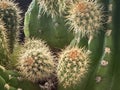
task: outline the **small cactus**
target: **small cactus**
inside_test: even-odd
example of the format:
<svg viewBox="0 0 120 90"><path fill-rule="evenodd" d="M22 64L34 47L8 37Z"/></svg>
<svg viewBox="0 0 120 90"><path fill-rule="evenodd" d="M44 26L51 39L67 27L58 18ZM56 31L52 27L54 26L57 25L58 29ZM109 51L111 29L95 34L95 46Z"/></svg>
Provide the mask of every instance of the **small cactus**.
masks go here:
<svg viewBox="0 0 120 90"><path fill-rule="evenodd" d="M54 65L53 58L48 47L40 40L31 41L33 40L30 41L32 42L28 42L28 43L23 46L26 46L21 49L21 53L19 57L18 64L18 68L20 71L21 75L22 75L29 80L31 80L33 82L37 82L42 79L48 77L54 72ZM28 44L29 43L29 46Z"/></svg>
<svg viewBox="0 0 120 90"><path fill-rule="evenodd" d="M83 49L75 47L73 48L68 48L61 53L59 60L58 69L57 67L57 72L58 78L60 82L64 87L64 88L73 86L74 85L81 81L83 77L84 77L86 72L87 72L89 64L89 61L87 51L86 53Z"/></svg>
<svg viewBox="0 0 120 90"><path fill-rule="evenodd" d="M67 20L67 24L71 25L69 26L71 27L69 28L75 32L79 32L77 31L81 32L81 35L84 36L87 34L88 36L93 35L96 31L97 33L100 27L103 23L102 24L103 18L104 16L102 15L103 11L102 8L104 8L99 5L101 4L99 4L95 1L91 1L83 0L75 3L73 3L69 6L68 15L66 18Z"/></svg>

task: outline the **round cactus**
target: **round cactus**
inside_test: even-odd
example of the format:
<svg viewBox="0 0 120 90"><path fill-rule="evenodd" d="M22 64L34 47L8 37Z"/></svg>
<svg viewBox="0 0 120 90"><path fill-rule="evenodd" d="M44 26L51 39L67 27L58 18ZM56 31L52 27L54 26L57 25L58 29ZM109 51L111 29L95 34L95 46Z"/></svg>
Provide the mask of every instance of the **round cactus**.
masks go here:
<svg viewBox="0 0 120 90"><path fill-rule="evenodd" d="M10 53L14 52L13 51L14 45L16 40L15 40L18 33L19 25L21 21L20 13L21 13L20 9L17 7L17 3L16 5L13 0L0 0L0 16L2 20L5 24L4 25L6 29L6 32L7 44L6 44Z"/></svg>
<svg viewBox="0 0 120 90"><path fill-rule="evenodd" d="M21 75L25 77L27 79L32 81L33 82L37 82L42 79L49 77L49 75L51 75L54 71L54 65L53 58L48 47L40 40L32 40L30 41L24 45L25 47L24 46L22 50L21 48L21 51L18 62L18 68L20 71Z"/></svg>
<svg viewBox="0 0 120 90"><path fill-rule="evenodd" d="M75 47L73 48L68 48L61 53L59 60L58 69L57 67L57 72L58 78L60 82L65 88L67 87L71 87L72 85L76 85L77 83L81 81L81 80L85 75L86 71L87 72L89 64L88 53L82 49L80 48Z"/></svg>
<svg viewBox="0 0 120 90"><path fill-rule="evenodd" d="M102 24L103 18L104 16L102 15L103 11L103 7L95 1L89 0L90 1L84 0L74 3L71 4L68 11L69 14L68 15L66 18L67 20L67 24L71 25L70 26L70 29L74 31L75 32L79 32L77 31L81 32L81 35L84 36L85 34L89 36L89 35L93 34L92 35L96 32L98 32L98 30L103 23Z"/></svg>

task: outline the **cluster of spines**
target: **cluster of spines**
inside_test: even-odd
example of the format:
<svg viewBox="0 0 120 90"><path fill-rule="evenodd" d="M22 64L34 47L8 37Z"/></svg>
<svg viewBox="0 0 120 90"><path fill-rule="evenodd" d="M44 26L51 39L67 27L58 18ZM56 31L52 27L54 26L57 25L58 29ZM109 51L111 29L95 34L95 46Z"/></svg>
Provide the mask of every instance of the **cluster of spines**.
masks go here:
<svg viewBox="0 0 120 90"><path fill-rule="evenodd" d="M14 46L16 39L18 35L19 29L19 27L21 20L20 14L21 12L16 3L13 2L15 1L9 0L0 0L0 16L2 20L5 24L4 25L6 29L6 35L7 43L6 44L10 53L14 52L13 51Z"/></svg>
<svg viewBox="0 0 120 90"><path fill-rule="evenodd" d="M72 3L69 8L68 12L68 16L66 16L67 24L71 25L70 26L70 29L74 31L75 33L77 32L81 32L81 36L85 36L86 35L91 36L89 35L94 35L94 33L98 32L98 31L103 23L102 23L104 19L103 20L104 16L101 14L105 11L103 11L103 7L95 1L85 0L81 0L83 1L79 1L75 3Z"/></svg>
<svg viewBox="0 0 120 90"><path fill-rule="evenodd" d="M26 43L21 50L21 51L18 62L18 66L17 66L22 76L29 80L33 82L38 82L40 80L48 77L52 74L53 74L55 66L54 68L54 66L53 57L48 47L40 40L31 40L27 43L26 41Z"/></svg>
<svg viewBox="0 0 120 90"><path fill-rule="evenodd" d="M46 13L52 17L56 16L57 14L58 16L58 8L59 10L58 0L38 0L38 2L40 9L44 10L42 12L45 13ZM41 13L41 12L40 12L40 13Z"/></svg>
<svg viewBox="0 0 120 90"><path fill-rule="evenodd" d="M75 85L83 79L88 69L89 65L89 56L87 52L83 49L76 47L72 48L68 48L61 53L60 56L58 65L57 72L58 78L60 82L64 87L64 88L73 86Z"/></svg>

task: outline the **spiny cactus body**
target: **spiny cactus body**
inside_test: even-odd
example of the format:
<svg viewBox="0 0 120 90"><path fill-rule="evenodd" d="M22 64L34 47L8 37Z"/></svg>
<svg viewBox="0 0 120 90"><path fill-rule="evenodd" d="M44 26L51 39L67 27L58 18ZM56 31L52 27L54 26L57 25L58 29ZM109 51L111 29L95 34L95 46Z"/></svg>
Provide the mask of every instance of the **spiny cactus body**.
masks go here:
<svg viewBox="0 0 120 90"><path fill-rule="evenodd" d="M29 41L26 46L26 43L21 51L21 53L19 57L18 63L18 67L20 71L20 72L23 76L29 80L34 81L32 82L37 82L43 78L49 77L54 71L54 64L52 54L51 55L50 51L46 45L45 44L44 45L42 41L38 40L32 41L32 39L30 43ZM28 44L29 42L29 46Z"/></svg>
<svg viewBox="0 0 120 90"><path fill-rule="evenodd" d="M81 0L75 3L71 3L71 5L69 7L68 13L69 13L67 17L66 17L67 19L67 23L70 25L70 29L74 31L75 32L79 32L77 31L81 32L81 35L84 36L85 36L85 34L89 36L94 34L94 33L98 32L99 28L101 27L104 16L102 15L103 11L103 7L99 6L101 5L99 4L95 1L91 1Z"/></svg>
<svg viewBox="0 0 120 90"><path fill-rule="evenodd" d="M19 30L19 25L21 20L20 17L20 12L21 12L19 8L17 7L17 3L16 5L12 0L0 0L0 17L4 23L5 25L6 31L6 35L7 43L6 44L8 49L11 54L13 51L14 46L16 37L17 37L17 33Z"/></svg>
<svg viewBox="0 0 120 90"><path fill-rule="evenodd" d="M86 72L87 72L89 64L89 61L87 51L86 53L83 49L75 47L76 48L68 48L61 53L59 60L58 69L57 67L57 72L58 78L60 82L64 87L64 88L68 87L72 87L82 80L82 78L84 78Z"/></svg>
<svg viewBox="0 0 120 90"><path fill-rule="evenodd" d="M3 24L2 20L0 20L0 64L2 65L6 65L10 62L8 61L9 57L9 55L8 52L7 54L8 50L6 43L7 42L6 39L6 30L4 26L4 22Z"/></svg>

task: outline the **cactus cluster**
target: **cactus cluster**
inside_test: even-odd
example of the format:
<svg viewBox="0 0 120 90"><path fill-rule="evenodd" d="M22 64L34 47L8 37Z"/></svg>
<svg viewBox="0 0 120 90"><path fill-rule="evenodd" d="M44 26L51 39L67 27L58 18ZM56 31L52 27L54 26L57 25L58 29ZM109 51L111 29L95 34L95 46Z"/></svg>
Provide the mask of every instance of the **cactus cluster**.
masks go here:
<svg viewBox="0 0 120 90"><path fill-rule="evenodd" d="M53 90L52 87L55 87L58 83L58 90L116 90L120 90L120 59L119 61L120 55L120 39L119 41L120 33L120 17L119 6L120 0L115 0L111 2L110 0L32 0L32 1L25 15L24 26L25 42L19 45L15 43L18 36L17 34L19 30L19 25L21 21L20 16L21 11L19 10L18 6L14 1L10 0L0 0L0 89L3 90ZM8 65L9 59L16 63L12 70L8 70L9 68L5 69L3 66L7 67ZM15 52L18 55L14 56ZM113 10L111 5L111 4L113 5ZM58 62L53 62L56 60ZM57 76L57 81L55 80Z"/></svg>

